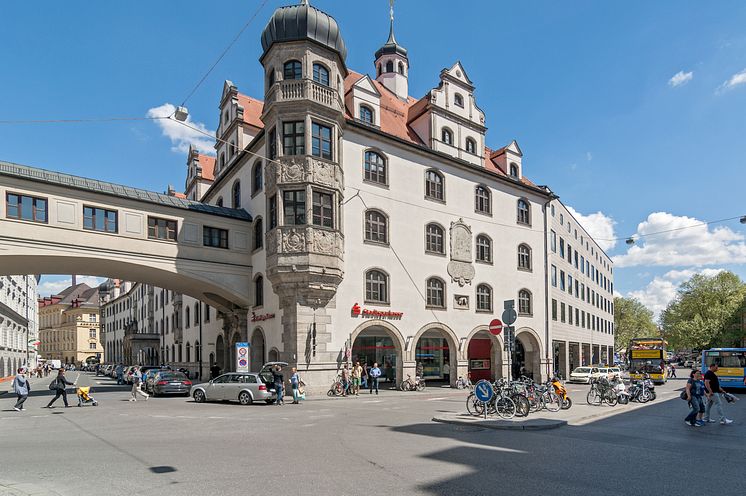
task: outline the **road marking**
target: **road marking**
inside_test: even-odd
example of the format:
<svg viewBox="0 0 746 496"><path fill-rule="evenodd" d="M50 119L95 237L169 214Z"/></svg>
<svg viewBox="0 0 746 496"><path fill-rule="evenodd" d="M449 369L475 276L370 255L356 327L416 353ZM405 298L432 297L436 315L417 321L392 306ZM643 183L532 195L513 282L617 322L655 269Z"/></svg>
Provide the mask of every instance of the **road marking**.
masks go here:
<svg viewBox="0 0 746 496"><path fill-rule="evenodd" d="M379 403L384 401L382 400L370 400L362 402L368 404L373 403Z"/></svg>
<svg viewBox="0 0 746 496"><path fill-rule="evenodd" d="M313 423L309 423L311 424L304 424L300 426L302 427L311 427L317 425Z"/></svg>
<svg viewBox="0 0 746 496"><path fill-rule="evenodd" d="M225 417L215 416L212 416L208 417L208 419L222 419Z"/></svg>
<svg viewBox="0 0 746 496"><path fill-rule="evenodd" d="M426 400L428 401L437 401L450 399L447 397L438 397L436 398L430 398Z"/></svg>

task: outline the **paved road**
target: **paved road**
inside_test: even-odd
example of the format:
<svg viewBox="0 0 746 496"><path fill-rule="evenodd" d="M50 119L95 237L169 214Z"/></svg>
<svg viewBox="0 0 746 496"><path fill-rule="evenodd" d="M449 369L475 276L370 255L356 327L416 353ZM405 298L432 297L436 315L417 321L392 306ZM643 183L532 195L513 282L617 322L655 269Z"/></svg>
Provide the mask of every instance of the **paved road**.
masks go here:
<svg viewBox="0 0 746 496"><path fill-rule="evenodd" d="M100 407L41 409L48 399L45 378L27 403L27 412L12 412L12 398L0 398L0 494L123 495L264 494L270 491L280 494L346 495L371 494L474 495L489 494L616 495L621 494L742 495L742 469L746 448L746 400L727 407L736 424L729 426L712 425L696 429L684 426L685 404L674 396L683 383L675 381L660 389L661 399L638 409L584 406L584 386L571 386L577 407L576 419L587 417L581 409L605 409L604 416L550 431L496 431L434 423L429 420L436 414L463 411L465 392L429 388L425 393L384 392L379 396L325 399L280 407L263 405L197 404L183 398L157 398L130 404L126 388L114 386L111 381L82 374L80 383L92 382ZM708 474L719 474L716 482L703 479Z"/></svg>

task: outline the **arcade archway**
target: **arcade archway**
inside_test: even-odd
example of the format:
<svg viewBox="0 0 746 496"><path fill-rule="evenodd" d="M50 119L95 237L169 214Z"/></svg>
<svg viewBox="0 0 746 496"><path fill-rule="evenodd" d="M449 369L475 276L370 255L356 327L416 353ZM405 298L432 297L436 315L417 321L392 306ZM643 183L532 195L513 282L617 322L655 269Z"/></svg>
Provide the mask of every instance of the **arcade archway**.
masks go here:
<svg viewBox="0 0 746 496"><path fill-rule="evenodd" d="M358 361L363 365L371 366L377 362L382 372L381 382L386 382L394 386L403 380L403 371L404 363L403 359L404 341L398 329L387 321L369 321L360 325L351 335L352 347L350 359L353 364ZM346 360L342 357L342 364Z"/></svg>

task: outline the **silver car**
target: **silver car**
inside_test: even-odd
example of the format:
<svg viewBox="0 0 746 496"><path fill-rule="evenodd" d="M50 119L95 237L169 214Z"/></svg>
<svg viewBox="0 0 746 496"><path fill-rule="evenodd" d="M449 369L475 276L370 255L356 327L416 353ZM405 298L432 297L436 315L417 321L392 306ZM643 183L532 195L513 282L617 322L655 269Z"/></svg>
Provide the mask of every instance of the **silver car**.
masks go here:
<svg viewBox="0 0 746 496"><path fill-rule="evenodd" d="M248 405L256 401L264 401L268 404L275 403L275 392L271 385L266 383L259 373L237 373L225 373L206 383L197 384L192 386L190 394L198 404L207 401L237 401L243 405Z"/></svg>

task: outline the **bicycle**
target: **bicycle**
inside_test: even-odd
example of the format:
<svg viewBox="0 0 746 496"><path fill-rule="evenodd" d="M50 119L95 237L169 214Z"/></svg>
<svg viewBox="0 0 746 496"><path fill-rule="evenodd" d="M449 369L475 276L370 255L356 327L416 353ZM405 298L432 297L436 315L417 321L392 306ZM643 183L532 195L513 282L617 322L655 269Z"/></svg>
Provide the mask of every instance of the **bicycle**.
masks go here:
<svg viewBox="0 0 746 496"><path fill-rule="evenodd" d="M408 374L406 380L402 381L399 387L400 391L423 391L426 387L424 379L418 376L417 375L413 381L412 376Z"/></svg>
<svg viewBox="0 0 746 496"><path fill-rule="evenodd" d="M604 377L591 379L591 387L587 395L587 403L590 405L598 406L605 402L610 406L616 406L618 399L616 392L609 382Z"/></svg>

